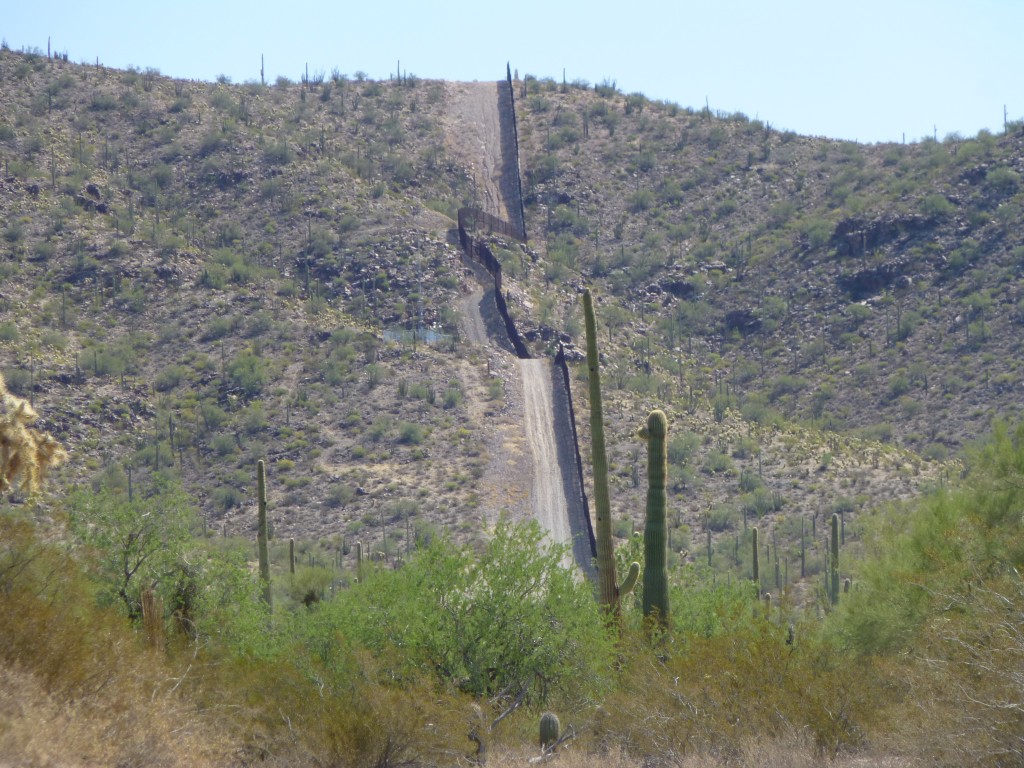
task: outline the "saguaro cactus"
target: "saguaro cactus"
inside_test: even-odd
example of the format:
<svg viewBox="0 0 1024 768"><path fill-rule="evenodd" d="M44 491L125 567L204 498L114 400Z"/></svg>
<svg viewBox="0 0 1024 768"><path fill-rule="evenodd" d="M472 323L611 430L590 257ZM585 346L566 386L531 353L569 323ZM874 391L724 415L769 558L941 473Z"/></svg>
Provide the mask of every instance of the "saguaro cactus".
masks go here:
<svg viewBox="0 0 1024 768"><path fill-rule="evenodd" d="M666 513L667 493L666 488L667 466L666 438L667 434L667 418L662 410L654 410L649 414L646 426L639 433L648 443L648 485L644 539L645 562L643 576L643 609L645 616L653 617L663 626L667 625L669 614L666 531Z"/></svg>
<svg viewBox="0 0 1024 768"><path fill-rule="evenodd" d="M751 529L752 537L752 579L755 586L756 594L760 596L759 568L758 533L758 529L755 527Z"/></svg>
<svg viewBox="0 0 1024 768"><path fill-rule="evenodd" d="M607 463L605 444L595 317L591 293L588 289L583 295L587 356L594 492L595 528L599 598L605 609L614 615L619 615L619 593L616 583L616 573L612 535Z"/></svg>
<svg viewBox="0 0 1024 768"><path fill-rule="evenodd" d="M801 579L806 578L806 542L805 519L801 516L801 545L800 549L801 563Z"/></svg>
<svg viewBox="0 0 1024 768"><path fill-rule="evenodd" d="M259 460L257 466L258 525L257 541L260 579L262 587L262 597L267 606L271 606L271 589L268 542L267 502L266 489L265 464L263 460Z"/></svg>
<svg viewBox="0 0 1024 768"><path fill-rule="evenodd" d="M839 518L838 514L833 514L831 519L830 564L830 588L829 593L831 605L836 605L839 600L840 589L839 568Z"/></svg>
<svg viewBox="0 0 1024 768"><path fill-rule="evenodd" d="M546 712L541 715L539 726L539 742L540 746L543 751L548 751L557 743L560 736L560 721L555 713Z"/></svg>

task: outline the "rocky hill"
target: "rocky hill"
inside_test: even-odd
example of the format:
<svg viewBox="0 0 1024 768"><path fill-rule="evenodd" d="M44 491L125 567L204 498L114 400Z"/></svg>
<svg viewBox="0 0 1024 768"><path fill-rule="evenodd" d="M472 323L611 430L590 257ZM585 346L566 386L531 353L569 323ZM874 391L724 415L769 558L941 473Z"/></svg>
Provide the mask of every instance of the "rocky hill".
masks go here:
<svg viewBox="0 0 1024 768"><path fill-rule="evenodd" d="M471 139L458 127L466 107L464 85L412 79L376 82L337 73L302 83L200 83L175 80L152 70L117 71L0 50L0 364L12 391L34 399L73 457L55 484L136 482L157 472L180 475L215 531L249 534L256 458L269 460L276 531L343 552L356 536L393 555L443 531L462 539L482 536L507 504L488 482L488 470L502 461L494 427L519 420L512 356L464 343L459 306L478 284L453 235L458 207L483 204ZM642 446L631 437L651 406L669 411L674 551L724 570L743 566L740 544L750 519L765 518L791 559L802 519L835 509L850 514L943 480L963 444L986 431L992 416L1014 416L1021 401L1018 324L1024 316L1021 125L1010 124L1006 135L870 146L801 137L739 115L699 112L617 91L613 84L562 84L529 76L514 81L529 246L496 240L515 317L539 354L583 347L579 292L588 284L598 297L618 534L627 537L642 508ZM585 387L577 387L578 411L585 415Z"/></svg>

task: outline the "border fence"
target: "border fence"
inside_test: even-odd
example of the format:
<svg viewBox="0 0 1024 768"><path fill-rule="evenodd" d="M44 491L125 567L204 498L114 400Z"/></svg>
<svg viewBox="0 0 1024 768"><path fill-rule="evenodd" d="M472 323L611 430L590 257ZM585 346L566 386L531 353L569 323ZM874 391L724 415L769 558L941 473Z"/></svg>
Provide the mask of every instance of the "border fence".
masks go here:
<svg viewBox="0 0 1024 768"><path fill-rule="evenodd" d="M521 177L520 152L518 134L514 89L510 63L507 63L507 80L512 117L512 128L515 157L515 165L518 201L520 236L521 242L527 242L527 237Z"/></svg>

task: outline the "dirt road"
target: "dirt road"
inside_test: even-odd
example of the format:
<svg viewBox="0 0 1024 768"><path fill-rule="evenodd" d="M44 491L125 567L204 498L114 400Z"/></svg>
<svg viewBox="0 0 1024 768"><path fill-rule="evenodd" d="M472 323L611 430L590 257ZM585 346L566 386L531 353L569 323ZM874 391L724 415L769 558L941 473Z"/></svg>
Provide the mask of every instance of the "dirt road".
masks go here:
<svg viewBox="0 0 1024 768"><path fill-rule="evenodd" d="M492 454L482 481L486 501L513 515L524 486L529 488L529 509L555 542L571 545L566 563L575 560L585 574L592 571L590 547L581 493L575 476L567 404L555 392L563 385L555 379L552 363L547 359L518 360L519 381L506 377L506 414L519 423L495 425L489 437ZM509 222L515 221L519 207L514 157L510 161L508 137L503 136L500 103L502 83L449 83L449 112L446 125L450 150L472 170L478 205L487 212ZM459 303L467 340L500 359L509 355L507 340L500 325L495 325L492 284L481 270L474 269L480 286L465 294Z"/></svg>
<svg viewBox="0 0 1024 768"><path fill-rule="evenodd" d="M476 189L476 206L506 221L513 221L512 212L518 209L518 201L508 193L513 187L514 179L507 179L507 165L504 160L499 101L500 96L499 82L449 83L449 151L461 159L472 171Z"/></svg>
<svg viewBox="0 0 1024 768"><path fill-rule="evenodd" d="M553 425L554 408L551 387L551 362L545 359L519 360L523 384L525 419L525 428L533 460L533 478L531 500L534 514L555 541L567 543L571 541L566 497L559 468L559 456Z"/></svg>

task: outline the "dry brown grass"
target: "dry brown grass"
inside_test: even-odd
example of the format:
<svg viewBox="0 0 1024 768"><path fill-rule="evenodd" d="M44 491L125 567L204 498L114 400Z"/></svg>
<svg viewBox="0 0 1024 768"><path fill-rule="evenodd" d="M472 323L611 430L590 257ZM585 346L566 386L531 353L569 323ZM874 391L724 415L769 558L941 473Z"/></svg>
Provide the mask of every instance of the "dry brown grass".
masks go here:
<svg viewBox="0 0 1024 768"><path fill-rule="evenodd" d="M147 646L122 617L95 607L73 562L53 548L36 542L28 525L0 516L0 633L0 765L34 766L81 765L169 766L174 765L224 765L230 750L230 740L214 719L199 712L184 683L189 673L189 664L173 664L166 655Z"/></svg>
<svg viewBox="0 0 1024 768"><path fill-rule="evenodd" d="M753 740L735 755L727 757L711 753L700 753L681 756L632 756L617 747L600 754L570 747L540 763L538 752L521 749L506 749L497 751L487 763L488 768L516 768L533 764L549 765L555 768L818 768L825 765L834 768L909 768L920 763L907 759L870 753L844 755L830 759L823 756L813 748L795 738L789 741Z"/></svg>
<svg viewBox="0 0 1024 768"><path fill-rule="evenodd" d="M77 698L65 697L52 691L41 677L16 667L0 667L0 766L132 766L160 768L167 766L224 766L230 759L229 745L186 701L158 690L147 697L145 687L122 679L111 681L113 688Z"/></svg>

